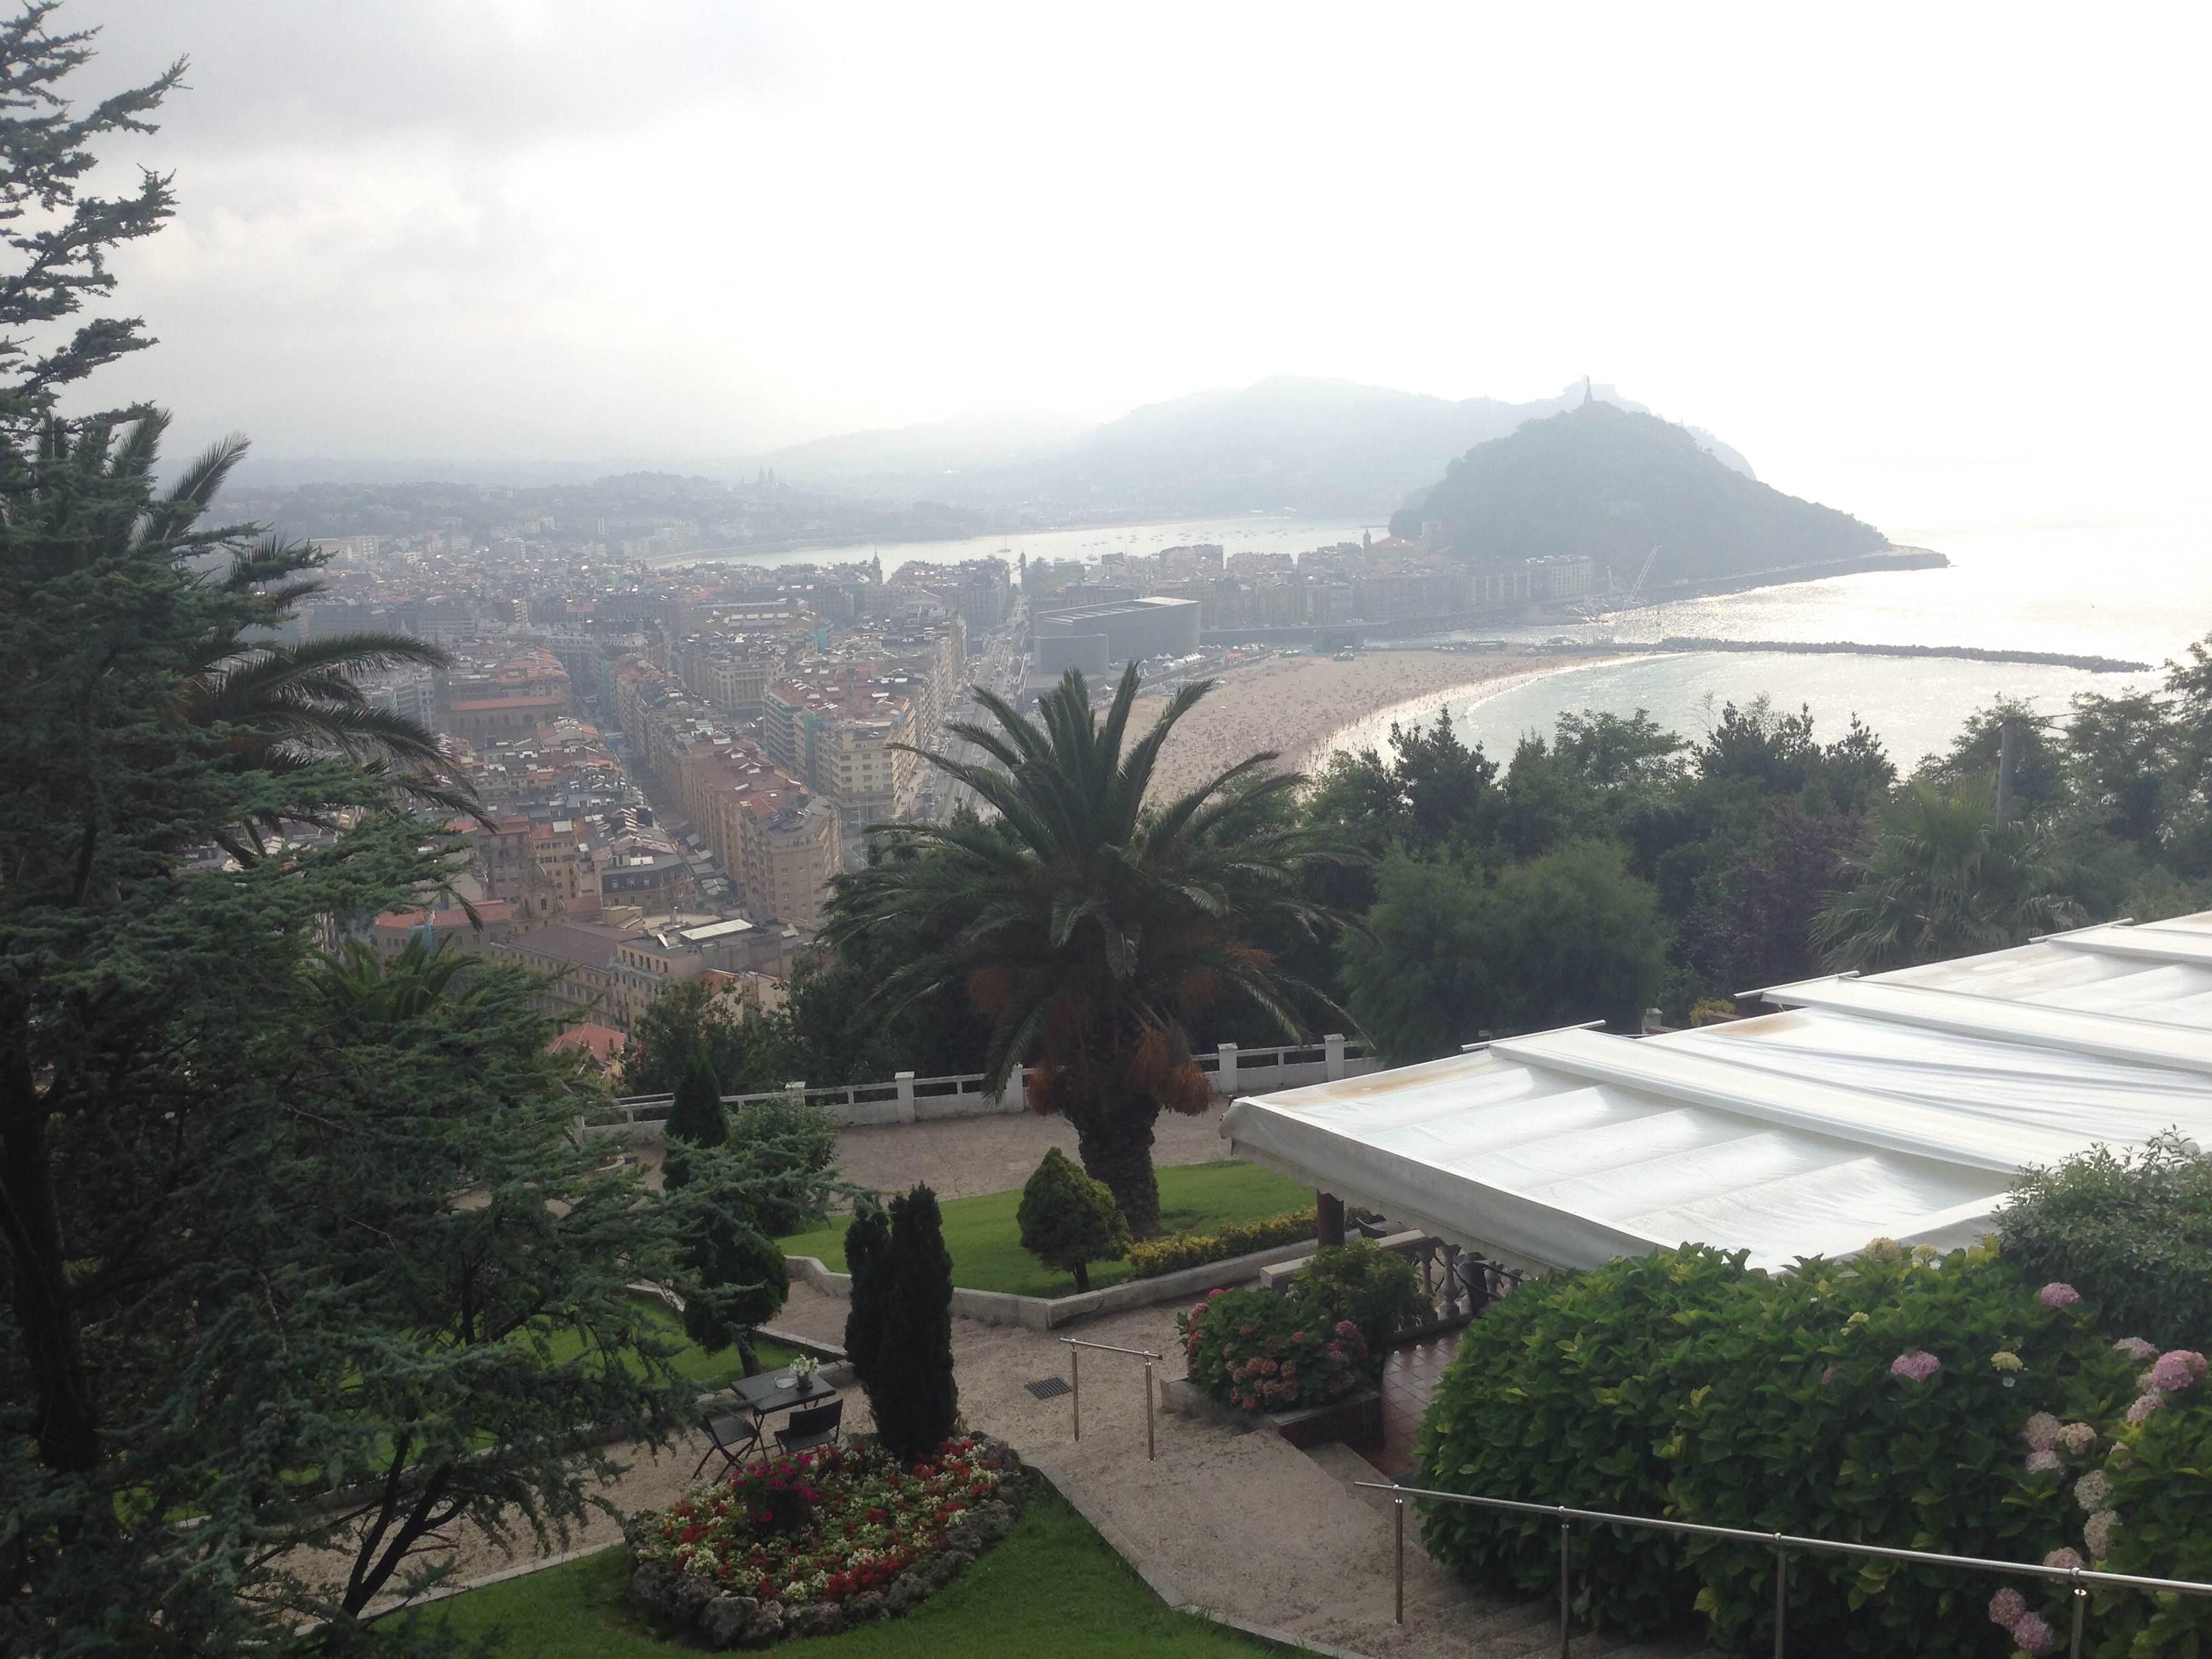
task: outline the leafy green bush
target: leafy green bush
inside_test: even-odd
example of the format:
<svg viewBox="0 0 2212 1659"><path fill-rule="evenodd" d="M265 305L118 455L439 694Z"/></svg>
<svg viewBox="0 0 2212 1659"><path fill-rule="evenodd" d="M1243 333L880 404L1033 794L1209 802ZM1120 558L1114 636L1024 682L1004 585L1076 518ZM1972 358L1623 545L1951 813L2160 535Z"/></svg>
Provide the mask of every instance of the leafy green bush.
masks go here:
<svg viewBox="0 0 2212 1659"><path fill-rule="evenodd" d="M2027 1478L2021 1426L2034 1414L2094 1418L2130 1391L2131 1365L2065 1296L2041 1297L2037 1285L1987 1247L1954 1254L1937 1263L1878 1243L1849 1262L1809 1261L1782 1274L1747 1276L1662 1381L1676 1415L1659 1452L1673 1468L1668 1492L1675 1512L1708 1523L2014 1560L2039 1560L2062 1540L2066 1516L2046 1484ZM1789 1570L1790 1633L1819 1652L1877 1656L2009 1651L1984 1612L1992 1583L1958 1574L1824 1554L1794 1559ZM1763 1550L1692 1542L1683 1552L1703 1582L1697 1601L1719 1646L1755 1650L1771 1642L1771 1555Z"/></svg>
<svg viewBox="0 0 2212 1659"><path fill-rule="evenodd" d="M1347 1320L1358 1327L1369 1355L1370 1370L1377 1376L1389 1349L1400 1329L1433 1318L1433 1306L1411 1261L1379 1249L1371 1240L1362 1239L1319 1250L1291 1279L1287 1293L1334 1322Z"/></svg>
<svg viewBox="0 0 2212 1659"><path fill-rule="evenodd" d="M1367 1350L1357 1326L1348 1320L1333 1321L1327 1312L1299 1299L1256 1289L1218 1290L1176 1317L1184 1343L1189 1377L1212 1398L1249 1413L1281 1413L1327 1404L1350 1393L1366 1381Z"/></svg>
<svg viewBox="0 0 2212 1659"><path fill-rule="evenodd" d="M1436 1489L1636 1514L1665 1514L1671 1468L1657 1449L1669 1437L1680 1396L1654 1380L1709 1332L1723 1328L1734 1293L1747 1276L1741 1256L1692 1246L1529 1282L1490 1309L1462 1334L1455 1361L1437 1389L1417 1443L1417 1480ZM1577 1608L1582 1617L1639 1632L1662 1629L1689 1615L1699 1586L1676 1540L1657 1533L1596 1528L1575 1537ZM1531 1595L1553 1590L1558 1580L1558 1527L1551 1521L1456 1505L1425 1505L1425 1544L1431 1556L1470 1577Z"/></svg>
<svg viewBox="0 0 2212 1659"><path fill-rule="evenodd" d="M1253 1222L1229 1224L1211 1235L1182 1234L1133 1244L1127 1253L1133 1279L1153 1278L1189 1267L1201 1266L1315 1237L1316 1224L1316 1211L1310 1207Z"/></svg>
<svg viewBox="0 0 2212 1659"><path fill-rule="evenodd" d="M2136 1394L2135 1362L2093 1327L2070 1286L2040 1287L1988 1247L1936 1259L1878 1241L1851 1261L1808 1261L1778 1274L1746 1272L1740 1258L1690 1247L1525 1285L1474 1322L1435 1398L1419 1445L1424 1482L1446 1489L1770 1531L2030 1561L2080 1538L2077 1502L2022 1437L2025 1424L2104 1421ZM1656 1632L1702 1611L1717 1646L1757 1651L1771 1640L1772 1559L1767 1551L1601 1528L1576 1532L1577 1611L1600 1626ZM1792 1643L1826 1655L2008 1654L2011 1635L1990 1622L1987 1584L1957 1574L1807 1555L1788 1569ZM1558 1535L1554 1523L1437 1504L1426 1518L1431 1553L1463 1571L1526 1592L1556 1583Z"/></svg>
<svg viewBox="0 0 2212 1659"><path fill-rule="evenodd" d="M1025 1184L1017 1214L1020 1245L1048 1266L1073 1274L1078 1293L1089 1291L1088 1263L1119 1259L1128 1251L1132 1238L1110 1189L1085 1173L1058 1147L1052 1147Z"/></svg>
<svg viewBox="0 0 2212 1659"><path fill-rule="evenodd" d="M2160 1357L2143 1376L2137 1401L2157 1397L2155 1407L2131 1404L2071 1462L2073 1501L2060 1506L2078 1532L2069 1541L2087 1563L2114 1572L2204 1581L2212 1578L2212 1528L2205 1522L2212 1481L2212 1389L2203 1379L2203 1355L2176 1351ZM2212 1598L2112 1591L2095 1594L2091 1622L2098 1659L2152 1659L2152 1656L2212 1653ZM2049 1623L2066 1616L2063 1592L2036 1597ZM2105 1476L2100 1495L2082 1495L2094 1473Z"/></svg>
<svg viewBox="0 0 2212 1659"><path fill-rule="evenodd" d="M1999 1218L1999 1237L2003 1252L2033 1279L2070 1282L2101 1312L2108 1327L2138 1334L2166 1348L2212 1344L2212 1158L2171 1133L2132 1154L2100 1146L2052 1168L2027 1170L2014 1186L2015 1200Z"/></svg>

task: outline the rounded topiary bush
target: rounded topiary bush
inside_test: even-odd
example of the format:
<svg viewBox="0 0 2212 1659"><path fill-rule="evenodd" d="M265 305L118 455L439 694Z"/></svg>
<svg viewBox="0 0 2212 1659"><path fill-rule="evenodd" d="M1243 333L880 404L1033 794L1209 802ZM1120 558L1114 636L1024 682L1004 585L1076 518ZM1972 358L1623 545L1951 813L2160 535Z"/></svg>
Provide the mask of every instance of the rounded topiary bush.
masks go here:
<svg viewBox="0 0 2212 1659"><path fill-rule="evenodd" d="M1071 1273L1078 1293L1090 1291L1089 1263L1122 1258L1130 1249L1133 1237L1109 1187L1090 1176L1057 1146L1048 1150L1024 1188L1017 1214L1020 1246L1049 1267Z"/></svg>

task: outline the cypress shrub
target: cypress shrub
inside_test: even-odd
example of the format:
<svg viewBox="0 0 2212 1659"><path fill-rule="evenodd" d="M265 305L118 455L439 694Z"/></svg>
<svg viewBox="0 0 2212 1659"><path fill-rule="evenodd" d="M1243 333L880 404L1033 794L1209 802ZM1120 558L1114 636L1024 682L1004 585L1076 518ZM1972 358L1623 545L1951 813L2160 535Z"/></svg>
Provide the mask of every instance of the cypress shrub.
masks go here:
<svg viewBox="0 0 2212 1659"><path fill-rule="evenodd" d="M881 1340L873 1355L880 1385L869 1392L880 1437L895 1455L909 1461L927 1457L954 1431L959 1412L951 1344L951 1262L943 1238L940 1212L933 1190L919 1186L891 1205L890 1243L887 1259L888 1304L884 1310Z"/></svg>
<svg viewBox="0 0 2212 1659"><path fill-rule="evenodd" d="M890 1265L890 1235L888 1220L881 1208L869 1201L857 1211L846 1235L846 1258L851 1280L848 1313L844 1329L844 1347L878 1423L883 1419L878 1395L887 1382L896 1386L895 1372L887 1377L880 1364L891 1292Z"/></svg>
<svg viewBox="0 0 2212 1659"><path fill-rule="evenodd" d="M720 1098L720 1087L709 1056L703 1044L695 1047L689 1066L676 1089L665 1128L664 1186L678 1188L688 1182L690 1172L683 1149L685 1146L720 1146L729 1138L726 1117Z"/></svg>
<svg viewBox="0 0 2212 1659"><path fill-rule="evenodd" d="M1089 1291L1088 1263L1121 1258L1130 1249L1131 1236L1109 1188L1084 1173L1059 1147L1052 1147L1025 1184L1018 1212L1020 1245L1046 1265L1072 1273L1078 1293Z"/></svg>

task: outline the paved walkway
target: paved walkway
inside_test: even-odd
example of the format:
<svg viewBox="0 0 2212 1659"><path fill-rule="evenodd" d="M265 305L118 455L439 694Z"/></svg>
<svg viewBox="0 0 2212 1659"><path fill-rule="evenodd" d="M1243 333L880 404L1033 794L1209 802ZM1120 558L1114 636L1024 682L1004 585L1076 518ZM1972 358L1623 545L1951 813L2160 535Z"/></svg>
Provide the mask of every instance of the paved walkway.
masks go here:
<svg viewBox="0 0 2212 1659"><path fill-rule="evenodd" d="M838 1135L836 1167L842 1177L878 1192L906 1191L918 1182L927 1182L941 1199L969 1197L1021 1188L1052 1146L1076 1156L1074 1128L1063 1118L1024 1112L844 1129ZM1206 1114L1193 1117L1164 1113L1155 1126L1155 1166L1185 1165L1219 1161L1229 1158L1228 1143L1218 1133L1226 1102L1217 1102ZM663 1147L657 1143L636 1148L635 1154L646 1167L648 1185L658 1188Z"/></svg>
<svg viewBox="0 0 2212 1659"><path fill-rule="evenodd" d="M1000 1192L1023 1186L1050 1146L1076 1155L1076 1133L1065 1118L1024 1112L842 1130L838 1137L837 1169L845 1178L877 1191L902 1191L926 1182L943 1200ZM1217 1161L1229 1157L1228 1144L1218 1133L1225 1101L1200 1116L1163 1114L1155 1125L1155 1165L1184 1165Z"/></svg>

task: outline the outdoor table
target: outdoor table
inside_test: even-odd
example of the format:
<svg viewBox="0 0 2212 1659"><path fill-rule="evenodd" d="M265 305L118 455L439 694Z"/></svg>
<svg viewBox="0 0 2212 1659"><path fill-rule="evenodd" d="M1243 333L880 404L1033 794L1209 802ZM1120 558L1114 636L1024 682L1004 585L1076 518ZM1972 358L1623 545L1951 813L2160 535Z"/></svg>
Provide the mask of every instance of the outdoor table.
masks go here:
<svg viewBox="0 0 2212 1659"><path fill-rule="evenodd" d="M768 1418L778 1413L820 1403L837 1396L838 1390L823 1381L817 1371L797 1377L790 1386L780 1386L780 1381L794 1376L787 1369L738 1380L730 1389L740 1405L753 1414L757 1440L765 1434Z"/></svg>

